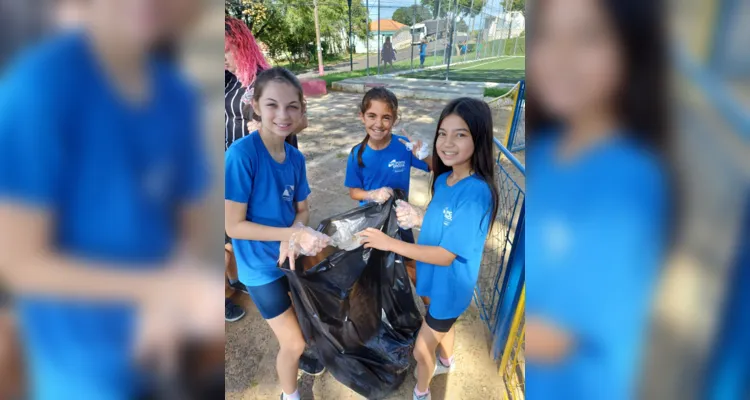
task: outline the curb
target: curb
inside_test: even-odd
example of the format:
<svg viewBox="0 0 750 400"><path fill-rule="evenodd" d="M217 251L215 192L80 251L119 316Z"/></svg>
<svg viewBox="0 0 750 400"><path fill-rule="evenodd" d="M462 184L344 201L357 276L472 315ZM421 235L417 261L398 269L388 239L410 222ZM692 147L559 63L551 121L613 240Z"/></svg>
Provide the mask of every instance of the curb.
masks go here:
<svg viewBox="0 0 750 400"><path fill-rule="evenodd" d="M428 100L444 100L449 101L459 97L469 97L483 99L484 95L483 91L474 93L468 93L459 91L455 92L449 92L422 90L415 90L411 89L394 87L389 89L399 98L408 98ZM387 82L380 85L376 83L350 82L341 81L332 83L332 90L353 93L364 93L373 87L380 86L388 86Z"/></svg>

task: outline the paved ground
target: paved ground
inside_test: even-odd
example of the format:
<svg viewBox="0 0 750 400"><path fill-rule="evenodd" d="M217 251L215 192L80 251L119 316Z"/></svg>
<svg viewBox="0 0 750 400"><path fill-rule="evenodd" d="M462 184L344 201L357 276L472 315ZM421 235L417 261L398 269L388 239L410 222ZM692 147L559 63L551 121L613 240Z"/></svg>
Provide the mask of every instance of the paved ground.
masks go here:
<svg viewBox="0 0 750 400"><path fill-rule="evenodd" d="M448 101L458 97L465 97L484 98L484 89L488 86L483 82L450 82L386 76L372 76L368 77L352 78L332 83L333 90L362 94L375 85L386 87L397 95L399 99L406 98ZM513 86L509 84L504 86Z"/></svg>
<svg viewBox="0 0 750 400"><path fill-rule="evenodd" d="M361 122L356 118L357 105L362 95L342 93L332 93L320 98L309 99L310 127L300 135L300 148L307 158L308 177L312 191L310 199L312 208L311 225L315 225L324 218L355 207L356 202L348 198L347 189L343 186L346 158L351 148L363 138ZM275 399L280 391L274 369L274 362L278 347L276 340L247 295L239 294L234 297L248 312L241 321L226 324L225 381L227 399ZM486 326L478 317L477 309L473 306L457 323L456 355L458 370L450 376L437 378L432 387L434 399L500 399L503 387L496 364L490 358ZM445 103L422 100L400 99L400 113L403 120L396 129L404 128L413 133L413 138L430 139L434 134L438 116ZM328 373L316 378L304 377L301 381L301 392L304 399L357 399L361 397L339 383ZM410 201L417 204L426 204L429 174L413 169ZM389 399L407 399L416 383L411 373L398 392ZM503 135L507 111L496 113L498 123L496 135Z"/></svg>

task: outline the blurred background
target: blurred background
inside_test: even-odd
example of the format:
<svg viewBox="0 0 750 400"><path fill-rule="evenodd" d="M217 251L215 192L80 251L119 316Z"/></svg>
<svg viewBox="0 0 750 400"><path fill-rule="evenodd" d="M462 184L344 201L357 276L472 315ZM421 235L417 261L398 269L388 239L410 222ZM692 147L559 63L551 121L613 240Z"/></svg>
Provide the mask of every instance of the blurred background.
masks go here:
<svg viewBox="0 0 750 400"><path fill-rule="evenodd" d="M153 0L171 11L164 18L169 18L171 36L164 38L164 45L154 51L174 58L198 90L203 126L199 128L202 134L203 150L210 156L210 190L207 201L202 203L200 213L202 223L199 240L193 243L192 249L203 261L204 272L216 277L218 284L223 269L220 236L223 232L223 148L220 141L223 137L222 108L223 103L221 69L223 46L223 22L224 8L220 1L206 0ZM65 30L78 28L87 17L86 10L87 0L0 0L0 87L8 82L5 76L8 65L22 53L44 40ZM214 337L211 341L193 343L180 350L181 363L178 367L178 374L158 383L161 387L148 398L185 398L185 391L192 392L193 398L219 398L223 393L223 368L224 340ZM0 275L0 400L28 398L24 377L23 337L18 330L18 322L14 315L12 301L4 279ZM201 301L216 305L216 317L202 322L208 332L224 331L219 308L222 303L222 286L217 284L215 296L190 293ZM81 393L83 399L89 395Z"/></svg>
<svg viewBox="0 0 750 400"><path fill-rule="evenodd" d="M750 329L747 291L750 262L748 258L750 213L750 49L750 2L741 0L678 0L669 2L669 19L673 58L672 107L685 189L685 219L679 247L665 270L655 309L648 363L643 374L647 398L682 398L733 399L750 398L750 353L746 344Z"/></svg>

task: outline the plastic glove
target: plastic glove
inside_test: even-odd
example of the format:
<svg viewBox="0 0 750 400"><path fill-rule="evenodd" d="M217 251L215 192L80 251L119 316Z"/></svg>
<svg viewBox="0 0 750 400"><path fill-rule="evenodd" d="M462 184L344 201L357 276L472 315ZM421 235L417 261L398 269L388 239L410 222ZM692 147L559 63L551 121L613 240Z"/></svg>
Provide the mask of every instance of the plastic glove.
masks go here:
<svg viewBox="0 0 750 400"><path fill-rule="evenodd" d="M401 200L396 200L396 210L398 226L402 229L410 229L416 227L420 227L422 224L424 216L424 212L420 209L413 206L409 203Z"/></svg>
<svg viewBox="0 0 750 400"><path fill-rule="evenodd" d="M379 204L385 203L393 194L393 190L388 187L384 187L379 189L368 191L365 200L368 201L373 201Z"/></svg>
<svg viewBox="0 0 750 400"><path fill-rule="evenodd" d="M429 144L420 140L414 141L411 140L409 132L404 128L402 128L402 133L407 137L408 141L401 139L398 140L405 145L406 149L414 154L419 160L423 160L429 156Z"/></svg>
<svg viewBox="0 0 750 400"><path fill-rule="evenodd" d="M299 222L292 227L298 228L290 237L288 244L287 255L290 261L290 269L295 270L294 260L297 255L303 255L312 256L317 254L331 244L331 238L323 233L316 231L308 227Z"/></svg>
<svg viewBox="0 0 750 400"><path fill-rule="evenodd" d="M425 142L419 141L416 143L408 142L404 143L407 150L413 152L415 147L419 145L415 155L419 160L424 160L429 154L429 145Z"/></svg>

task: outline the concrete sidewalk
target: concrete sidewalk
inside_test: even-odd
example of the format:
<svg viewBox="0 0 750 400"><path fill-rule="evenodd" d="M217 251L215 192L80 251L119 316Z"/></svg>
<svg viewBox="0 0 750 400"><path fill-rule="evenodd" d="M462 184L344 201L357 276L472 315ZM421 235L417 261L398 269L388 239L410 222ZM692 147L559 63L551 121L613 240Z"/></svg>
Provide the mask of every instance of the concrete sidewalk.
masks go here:
<svg viewBox="0 0 750 400"><path fill-rule="evenodd" d="M353 93L364 93L373 87L382 86L386 87L400 98L407 98L431 100L448 101L458 97L470 97L484 99L484 90L488 87L512 87L512 84L503 84L487 82L472 82L446 81L396 77L387 75L385 76L373 76L348 79L332 83L332 90Z"/></svg>

